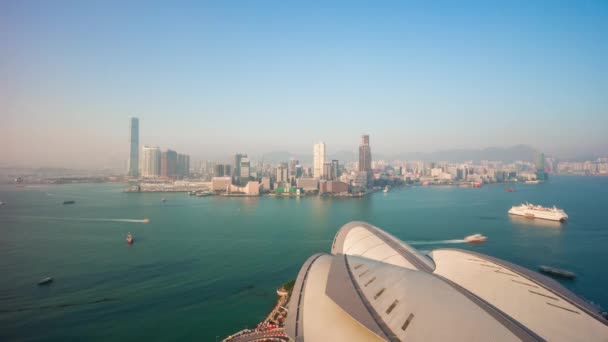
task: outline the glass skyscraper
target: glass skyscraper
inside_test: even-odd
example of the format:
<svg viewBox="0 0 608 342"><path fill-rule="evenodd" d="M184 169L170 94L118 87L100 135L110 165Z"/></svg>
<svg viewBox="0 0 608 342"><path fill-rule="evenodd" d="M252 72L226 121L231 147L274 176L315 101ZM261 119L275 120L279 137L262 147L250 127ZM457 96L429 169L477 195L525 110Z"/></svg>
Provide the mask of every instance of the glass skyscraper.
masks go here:
<svg viewBox="0 0 608 342"><path fill-rule="evenodd" d="M132 117L130 123L130 155L128 165L128 176L135 177L139 176L139 122L138 118Z"/></svg>

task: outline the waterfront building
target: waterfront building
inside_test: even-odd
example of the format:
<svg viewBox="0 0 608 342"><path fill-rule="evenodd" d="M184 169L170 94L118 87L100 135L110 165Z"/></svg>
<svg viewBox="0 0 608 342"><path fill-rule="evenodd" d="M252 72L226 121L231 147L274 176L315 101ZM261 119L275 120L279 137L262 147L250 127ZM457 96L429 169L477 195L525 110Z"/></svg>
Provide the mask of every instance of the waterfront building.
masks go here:
<svg viewBox="0 0 608 342"><path fill-rule="evenodd" d="M597 309L555 281L530 270L500 259L464 249L442 248L423 254L390 234L365 222L350 222L340 229L333 240L330 254L318 253L306 260L297 276L288 305L289 310L285 324L285 333L294 341L347 341L351 342L380 341L604 341L608 333L608 322Z"/></svg>
<svg viewBox="0 0 608 342"><path fill-rule="evenodd" d="M128 162L128 176L133 177L139 176L139 119L133 116L130 120L130 156Z"/></svg>
<svg viewBox="0 0 608 342"><path fill-rule="evenodd" d="M261 180L261 187L260 191L271 191L271 182L270 177L262 177Z"/></svg>
<svg viewBox="0 0 608 342"><path fill-rule="evenodd" d="M245 194L252 196L256 196L260 194L260 183L256 181L249 181L245 187Z"/></svg>
<svg viewBox="0 0 608 342"><path fill-rule="evenodd" d="M232 184L232 182L231 177L213 177L211 181L211 187L212 191L217 192L225 192Z"/></svg>
<svg viewBox="0 0 608 342"><path fill-rule="evenodd" d="M326 182L320 183L320 192L325 193L337 194L344 193L348 193L349 191L349 185L346 183L338 181L334 181L330 180L331 181L326 181ZM322 184L324 183L324 187L322 188L321 189L321 184Z"/></svg>
<svg viewBox="0 0 608 342"><path fill-rule="evenodd" d="M160 148L156 147L144 146L143 149L142 174L142 177L149 178L154 178L160 176L161 152Z"/></svg>
<svg viewBox="0 0 608 342"><path fill-rule="evenodd" d="M296 183L298 188L302 188L305 191L313 191L318 190L319 182L320 181L316 178L299 178L301 179L297 179Z"/></svg>
<svg viewBox="0 0 608 342"><path fill-rule="evenodd" d="M325 143L321 142L314 144L313 151L313 177L320 179L324 177L324 171L323 167L325 162L326 154L326 148Z"/></svg>

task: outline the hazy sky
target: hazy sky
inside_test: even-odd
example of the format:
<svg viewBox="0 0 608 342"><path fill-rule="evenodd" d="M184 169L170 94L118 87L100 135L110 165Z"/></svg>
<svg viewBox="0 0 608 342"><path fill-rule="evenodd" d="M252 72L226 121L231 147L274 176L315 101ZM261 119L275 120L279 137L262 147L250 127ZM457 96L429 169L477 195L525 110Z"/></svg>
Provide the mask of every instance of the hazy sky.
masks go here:
<svg viewBox="0 0 608 342"><path fill-rule="evenodd" d="M257 153L281 150L311 153L314 140L325 140L329 151L356 150L361 132L371 133L372 150L385 153L528 144L551 153L608 152L608 1L536 1L422 2L227 1L0 1L0 151L2 164L86 166L117 166L128 157L129 116L139 116L141 142L200 156L214 157L238 151Z"/></svg>

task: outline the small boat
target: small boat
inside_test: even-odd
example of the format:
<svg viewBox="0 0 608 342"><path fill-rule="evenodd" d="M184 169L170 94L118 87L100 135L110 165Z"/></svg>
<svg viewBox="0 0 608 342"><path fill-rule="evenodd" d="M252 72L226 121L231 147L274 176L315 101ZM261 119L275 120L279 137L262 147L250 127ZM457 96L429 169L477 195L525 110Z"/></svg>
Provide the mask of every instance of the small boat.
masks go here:
<svg viewBox="0 0 608 342"><path fill-rule="evenodd" d="M134 240L132 235L130 234L132 233L128 233L126 240L127 244L131 245L132 243L133 245Z"/></svg>
<svg viewBox="0 0 608 342"><path fill-rule="evenodd" d="M75 204L75 201L73 200L67 200L69 201L65 201L64 200L63 205Z"/></svg>
<svg viewBox="0 0 608 342"><path fill-rule="evenodd" d="M189 190L188 195L194 196L192 195L196 195L196 191L190 191Z"/></svg>
<svg viewBox="0 0 608 342"><path fill-rule="evenodd" d="M539 265L539 270L543 273L554 276L565 278L574 279L576 276L576 274L572 272L555 268L547 266L541 265L540 267Z"/></svg>
<svg viewBox="0 0 608 342"><path fill-rule="evenodd" d="M166 201L165 197L164 199L163 197L161 200L162 203L165 203Z"/></svg>
<svg viewBox="0 0 608 342"><path fill-rule="evenodd" d="M388 184L384 189L383 191L384 193L388 193L389 189L389 188Z"/></svg>
<svg viewBox="0 0 608 342"><path fill-rule="evenodd" d="M208 191L204 191L202 192L198 192L195 196L202 197L210 196L212 193Z"/></svg>
<svg viewBox="0 0 608 342"><path fill-rule="evenodd" d="M504 190L507 192L515 192L515 189L511 187L508 187Z"/></svg>
<svg viewBox="0 0 608 342"><path fill-rule="evenodd" d="M150 220L146 218L147 219L143 219L142 222L145 223L149 223L150 221Z"/></svg>
<svg viewBox="0 0 608 342"><path fill-rule="evenodd" d="M4 202L0 202L0 206L2 206L6 204Z"/></svg>
<svg viewBox="0 0 608 342"><path fill-rule="evenodd" d="M43 279L38 282L38 285L45 285L50 284L53 280L53 278L49 277L47 277Z"/></svg>
<svg viewBox="0 0 608 342"><path fill-rule="evenodd" d="M465 241L469 243L481 243L486 241L487 239L487 237L480 234L473 234L475 235L471 235L464 238Z"/></svg>

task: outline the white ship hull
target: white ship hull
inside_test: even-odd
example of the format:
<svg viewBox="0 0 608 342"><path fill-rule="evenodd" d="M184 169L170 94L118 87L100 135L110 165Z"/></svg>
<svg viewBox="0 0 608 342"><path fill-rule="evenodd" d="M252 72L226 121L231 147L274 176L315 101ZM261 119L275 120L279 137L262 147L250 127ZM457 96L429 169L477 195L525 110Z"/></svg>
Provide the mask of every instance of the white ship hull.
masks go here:
<svg viewBox="0 0 608 342"><path fill-rule="evenodd" d="M521 205L512 207L508 212L509 214L514 215L521 216L532 219L541 219L555 221L560 221L562 222L567 220L568 216L563 210L555 208L545 208L537 206L529 205Z"/></svg>

